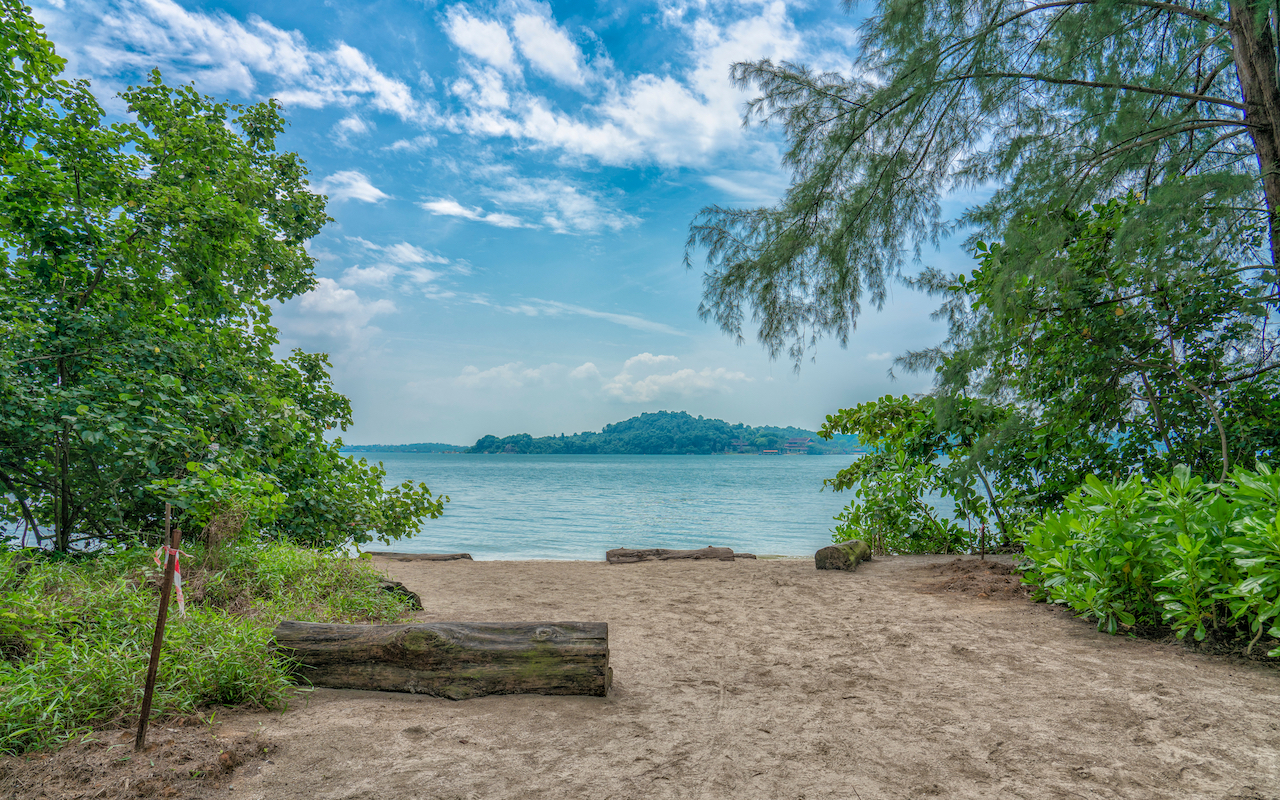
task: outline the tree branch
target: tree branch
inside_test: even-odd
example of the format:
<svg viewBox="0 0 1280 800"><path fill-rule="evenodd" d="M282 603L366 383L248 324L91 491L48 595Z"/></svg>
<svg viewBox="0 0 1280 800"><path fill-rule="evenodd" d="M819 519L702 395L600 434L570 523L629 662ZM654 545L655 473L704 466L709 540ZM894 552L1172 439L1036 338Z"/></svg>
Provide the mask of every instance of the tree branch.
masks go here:
<svg viewBox="0 0 1280 800"><path fill-rule="evenodd" d="M1032 73L1002 72L983 72L951 76L939 79L937 83L971 80L977 78L1006 78L1021 79L1058 85L1068 85L1102 89L1111 89L1149 94L1166 97L1171 97L1229 107L1243 112L1247 109L1244 104L1220 98L1197 94L1130 84L1076 79L1058 78Z"/></svg>

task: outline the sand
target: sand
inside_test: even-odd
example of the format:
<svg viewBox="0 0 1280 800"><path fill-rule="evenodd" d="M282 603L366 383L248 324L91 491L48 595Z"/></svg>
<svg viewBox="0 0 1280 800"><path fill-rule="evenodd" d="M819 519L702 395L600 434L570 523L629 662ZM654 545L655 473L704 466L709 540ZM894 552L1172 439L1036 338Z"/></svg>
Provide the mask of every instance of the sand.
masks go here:
<svg viewBox="0 0 1280 800"><path fill-rule="evenodd" d="M280 747L270 763L236 779L228 798L333 798L859 798L1280 798L1280 670L1243 660L1195 654L1175 645L1108 636L1058 610L1027 602L918 591L937 582L921 565L951 558L898 556L865 564L855 573L816 571L810 559L610 565L584 562L384 562L388 573L422 595L422 620L606 620L615 682L609 698L510 696L455 702L409 695L317 690L285 714L242 715L232 723L241 731L257 730Z"/></svg>
<svg viewBox="0 0 1280 800"><path fill-rule="evenodd" d="M459 702L404 694L318 690L300 696L287 712L218 714L221 741L268 741L270 759L244 764L205 796L266 800L518 798L804 798L1197 798L1267 800L1280 799L1280 669L1255 662L1193 653L1178 645L1108 636L1059 610L1016 598L978 597L939 590L938 567L950 557L895 557L863 564L856 573L816 571L810 559L610 565L584 562L381 562L390 575L422 595L421 621L607 620L615 682L608 698L501 696Z"/></svg>

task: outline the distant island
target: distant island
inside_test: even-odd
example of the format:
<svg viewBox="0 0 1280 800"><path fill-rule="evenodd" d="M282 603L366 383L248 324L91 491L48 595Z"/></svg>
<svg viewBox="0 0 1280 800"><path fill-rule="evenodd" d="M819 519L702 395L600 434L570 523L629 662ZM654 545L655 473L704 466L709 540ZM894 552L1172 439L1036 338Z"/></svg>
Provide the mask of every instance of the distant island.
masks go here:
<svg viewBox="0 0 1280 800"><path fill-rule="evenodd" d="M413 453L464 453L470 448L466 445L458 445L439 443L414 443L412 444L390 445L383 444L363 445L343 445L342 450L346 452L390 452Z"/></svg>
<svg viewBox="0 0 1280 800"><path fill-rule="evenodd" d="M793 427L751 426L692 416L686 412L658 411L605 426L600 432L586 432L539 437L524 433L500 438L491 434L482 437L472 446L434 443L344 446L343 451L366 452L504 454L623 454L629 455L742 454L784 455L789 454L849 454L863 452L855 436L840 435L829 441L819 438L816 432Z"/></svg>

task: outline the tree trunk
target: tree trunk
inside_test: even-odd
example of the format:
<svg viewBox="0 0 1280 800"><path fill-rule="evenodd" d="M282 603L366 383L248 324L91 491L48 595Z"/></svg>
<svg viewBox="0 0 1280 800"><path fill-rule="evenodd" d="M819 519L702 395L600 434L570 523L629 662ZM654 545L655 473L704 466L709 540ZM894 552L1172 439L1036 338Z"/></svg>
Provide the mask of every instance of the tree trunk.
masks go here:
<svg viewBox="0 0 1280 800"><path fill-rule="evenodd" d="M278 650L299 662L294 674L315 686L418 693L458 700L493 694L606 695L611 683L607 622L434 623L403 625L344 625L283 621L273 632Z"/></svg>
<svg viewBox="0 0 1280 800"><path fill-rule="evenodd" d="M72 498L70 483L70 459L69 454L70 424L64 420L58 447L59 471L59 494L57 502L55 548L59 552L68 552L70 539L70 522Z"/></svg>
<svg viewBox="0 0 1280 800"><path fill-rule="evenodd" d="M1280 87L1277 83L1277 59L1268 6L1255 0L1230 0L1230 29L1234 60L1246 110L1245 116L1257 155L1269 219L1270 246L1273 264L1280 265L1280 221L1276 218L1280 210Z"/></svg>
<svg viewBox="0 0 1280 800"><path fill-rule="evenodd" d="M609 563L633 563L651 560L699 560L710 559L724 561L732 561L736 558L755 559L755 555L748 553L736 553L730 548L709 546L702 549L689 550L647 549L636 549L618 548L607 551L605 560Z"/></svg>
<svg viewBox="0 0 1280 800"><path fill-rule="evenodd" d="M59 436L55 437L55 451L57 455L59 475L58 480L58 494L55 500L55 535L54 546L56 551L65 553L69 551L72 495L70 483L70 423L63 418ZM68 366L64 357L58 357L56 364L59 388L65 392L69 383Z"/></svg>

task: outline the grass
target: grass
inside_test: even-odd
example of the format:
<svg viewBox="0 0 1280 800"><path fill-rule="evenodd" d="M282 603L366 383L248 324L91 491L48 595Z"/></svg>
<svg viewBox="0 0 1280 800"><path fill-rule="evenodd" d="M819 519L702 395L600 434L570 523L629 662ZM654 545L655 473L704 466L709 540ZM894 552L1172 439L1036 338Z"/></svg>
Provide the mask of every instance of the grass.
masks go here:
<svg viewBox="0 0 1280 800"><path fill-rule="evenodd" d="M0 552L0 753L18 754L54 746L96 728L136 722L158 606L160 572L145 549L134 549L115 554L71 559L27 558ZM378 590L379 574L364 561L283 544L233 547L213 559L197 549L183 564L187 602L187 618L170 609L153 706L155 717L189 717L210 706L283 707L289 695L289 664L271 649L271 631L281 619L345 622L388 622L402 618L409 611L397 596Z"/></svg>

